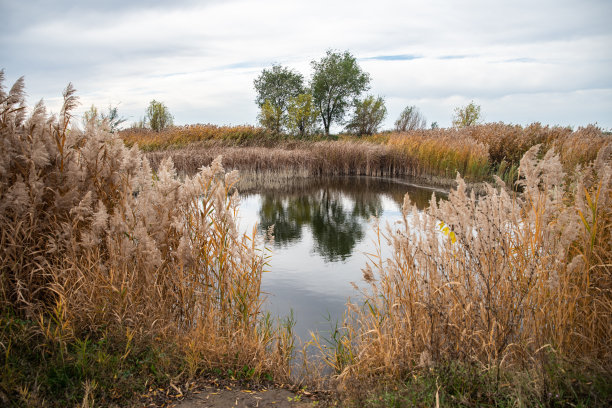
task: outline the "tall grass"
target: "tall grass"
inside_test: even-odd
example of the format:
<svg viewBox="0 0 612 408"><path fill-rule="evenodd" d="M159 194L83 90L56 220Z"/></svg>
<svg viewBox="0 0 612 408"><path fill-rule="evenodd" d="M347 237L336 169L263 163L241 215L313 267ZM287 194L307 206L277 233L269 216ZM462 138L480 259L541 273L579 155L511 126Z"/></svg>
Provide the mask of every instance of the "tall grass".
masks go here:
<svg viewBox="0 0 612 408"><path fill-rule="evenodd" d="M192 174L203 165L209 165L216 155L223 154L230 168L259 172L297 172L308 175L350 175L401 176L432 179L438 182L450 182L459 172L467 182L492 181L495 174L511 186L519 179L518 168L521 157L534 145L541 145L542 154L551 149L559 154L564 169L568 174L579 164L583 165L594 160L599 149L612 139L593 125L573 131L568 128L543 126L537 123L525 127L500 123L492 123L459 129L418 130L399 133L384 133L362 138L341 134L337 141L316 139L307 141L295 140L287 136L269 134L263 129L243 126L231 127L218 127L211 125L197 125L170 129L160 133L130 130L122 132L122 137L128 146L136 144L143 150L148 151L153 163L159 163L163 157L172 156L180 171Z"/></svg>
<svg viewBox="0 0 612 408"><path fill-rule="evenodd" d="M367 286L363 291L366 301L362 304L350 304L343 330L336 340L337 347L324 349L316 337L315 342L326 355L326 360L336 370L341 388L359 394L366 384L382 384L434 376L436 393L442 393L446 404L461 404L461 399L453 400L456 392L469 403L491 404L507 398L512 405L587 403L591 405L606 405L612 397L609 386L612 371L612 143L599 149L597 159L574 175L568 189L560 157L550 149L540 160L539 146L531 147L519 162L523 194L512 193L501 183L499 187L488 186L486 194L478 198L467 193L464 181L458 177L458 188L450 193L448 201L432 202L424 212L417 211L407 194L402 210L403 220L400 224L378 229L381 241L387 241L394 249L390 259L382 259L375 251L363 272ZM460 375L463 385L458 386L453 375L462 370L473 374ZM476 387L465 382L470 375L480 384Z"/></svg>
<svg viewBox="0 0 612 408"><path fill-rule="evenodd" d="M121 139L94 126L83 131L70 127L71 111L78 102L71 84L64 91L64 104L59 117L48 117L41 102L26 117L23 78L7 92L0 86L0 128L2 143L0 162L0 352L3 369L0 398L28 404L68 404L94 397L103 404L128 400L151 384L180 380L211 369L236 371L243 368L252 375L271 375L285 379L289 371L286 334L262 323L260 283L266 262L265 252L254 236L240 233L236 223L238 196L231 193L238 174L225 172L219 159L180 181L171 160L165 158L153 172L148 161L136 147L128 150Z"/></svg>
<svg viewBox="0 0 612 408"><path fill-rule="evenodd" d="M208 124L193 125L170 127L158 132L148 129L129 129L122 131L121 136L128 147L137 144L144 151L150 151L169 148L181 147L195 142L204 143L220 143L226 145L245 145L249 146L272 145L283 137L264 128L245 125L241 126L220 126Z"/></svg>
<svg viewBox="0 0 612 408"><path fill-rule="evenodd" d="M268 178L283 177L296 177L362 175L380 177L397 177L402 176L449 184L454 180L448 176L455 173L460 169L469 171L471 181L480 181L485 174L478 166L470 167L477 153L466 156L467 162L461 162L461 158L442 159L437 162L427 163L411 154L394 147L357 141L322 141L311 143L285 146L281 144L275 148L257 147L206 147L194 145L185 148L151 152L146 153L153 167L167 157L171 157L178 169L187 174L192 174L203 165L207 165L217 156L221 155L226 166L243 172L256 173ZM486 156L481 162L486 164Z"/></svg>
<svg viewBox="0 0 612 408"><path fill-rule="evenodd" d="M390 135L386 144L402 152L404 156L412 158L419 174L429 174L452 179L459 173L469 180L484 180L489 173L489 156L485 145L472 138L463 136L458 129L445 130L415 131L403 134L394 134Z"/></svg>

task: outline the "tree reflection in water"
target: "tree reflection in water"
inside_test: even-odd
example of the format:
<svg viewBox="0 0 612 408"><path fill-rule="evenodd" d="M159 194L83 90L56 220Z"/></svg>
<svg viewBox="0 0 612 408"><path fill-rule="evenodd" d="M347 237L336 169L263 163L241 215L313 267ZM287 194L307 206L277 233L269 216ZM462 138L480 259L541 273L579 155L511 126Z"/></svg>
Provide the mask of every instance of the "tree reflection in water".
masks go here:
<svg viewBox="0 0 612 408"><path fill-rule="evenodd" d="M382 213L383 205L381 199L383 195L402 205L404 193L410 192L411 199L421 208L426 205L432 193L421 189L410 191L410 186L389 182L374 181L363 178L345 178L332 180L315 180L316 185L302 185L298 188L288 188L284 191L260 191L262 203L259 213L259 228L264 231L274 224L275 246L284 247L301 240L304 226L311 230L314 241L314 251L328 262L342 261L351 256L356 244L365 237L365 228L369 228L370 217L378 216Z"/></svg>

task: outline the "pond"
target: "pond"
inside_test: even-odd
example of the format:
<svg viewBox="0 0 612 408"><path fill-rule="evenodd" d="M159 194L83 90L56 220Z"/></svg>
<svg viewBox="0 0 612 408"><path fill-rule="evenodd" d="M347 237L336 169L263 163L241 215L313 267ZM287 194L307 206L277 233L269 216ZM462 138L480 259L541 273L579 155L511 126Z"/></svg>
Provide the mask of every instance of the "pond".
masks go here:
<svg viewBox="0 0 612 408"><path fill-rule="evenodd" d="M362 283L362 270L368 259L367 253L375 252L377 236L372 226L372 217L378 217L381 226L401 220L401 209L404 195L408 192L413 202L421 209L427 206L434 190L394 180L365 177L345 177L324 179L309 179L283 184L276 183L273 188L257 187L244 190L241 195L240 218L241 226L250 230L254 224L258 224L258 234L264 235L268 228L274 224L274 242L268 245L272 252L267 270L262 279L262 291L268 296L263 307L274 316L288 316L292 310L296 323L293 332L303 340L310 340L310 332L318 331L325 337L335 323L341 323L347 299L359 297L350 282ZM382 244L383 255L389 255L389 249ZM436 191L437 197L445 194Z"/></svg>

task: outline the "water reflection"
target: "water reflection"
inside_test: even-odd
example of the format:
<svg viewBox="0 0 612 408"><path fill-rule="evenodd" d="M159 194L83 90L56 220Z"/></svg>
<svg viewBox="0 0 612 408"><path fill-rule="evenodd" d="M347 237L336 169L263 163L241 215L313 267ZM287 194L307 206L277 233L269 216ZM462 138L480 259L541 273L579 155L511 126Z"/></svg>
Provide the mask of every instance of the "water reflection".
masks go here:
<svg viewBox="0 0 612 408"><path fill-rule="evenodd" d="M314 240L313 250L328 262L343 261L351 255L356 244L365 237L364 229L371 217L380 217L383 209L381 197L386 196L401 206L405 192L409 192L412 200L421 208L426 206L432 191L394 182L365 178L344 178L312 181L310 185L289 186L283 191L261 191L262 204L259 213L259 229L266 232L270 226L274 226L274 242L276 247L282 248L302 240L304 227L308 227Z"/></svg>
<svg viewBox="0 0 612 408"><path fill-rule="evenodd" d="M339 260L345 260L352 252L356 243L364 237L363 222L381 213L382 205L379 197L375 195L361 195L352 202L345 200L339 192L326 188L314 193L282 197L270 195L263 196L261 209L259 213L261 230L265 230L274 224L275 246L284 247L302 238L302 231L305 226L309 227L315 242L314 250L327 261L332 262Z"/></svg>
<svg viewBox="0 0 612 408"><path fill-rule="evenodd" d="M262 279L262 292L266 294L265 309L277 316L287 316L292 309L297 321L295 332L301 339L308 339L310 331L326 332L330 327L328 316L334 321L341 320L347 298L357 295L349 282L360 282L362 278L361 270L367 261L366 253L373 253L376 236L370 224L371 216L379 217L381 225L392 224L401 219L401 208L406 191L419 208L426 206L433 191L398 182L369 178L352 177L335 179L298 179L283 183L266 184L240 190L242 197L240 209L241 223L247 232L256 223L262 235L273 224L275 239L267 271ZM381 249L383 257L390 257L390 249L384 245Z"/></svg>

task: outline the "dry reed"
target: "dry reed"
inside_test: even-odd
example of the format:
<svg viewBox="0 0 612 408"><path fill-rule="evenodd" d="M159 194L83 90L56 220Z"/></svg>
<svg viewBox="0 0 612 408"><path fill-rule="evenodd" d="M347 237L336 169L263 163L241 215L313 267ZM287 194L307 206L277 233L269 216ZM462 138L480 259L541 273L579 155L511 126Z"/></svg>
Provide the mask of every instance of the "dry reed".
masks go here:
<svg viewBox="0 0 612 408"><path fill-rule="evenodd" d="M421 130L398 133L384 133L362 138L341 134L338 141L326 141L320 140L300 141L278 135L272 135L259 128L245 127L218 127L211 125L197 125L171 129L161 132L131 130L122 132L122 137L128 146L136 144L146 151L154 164L159 163L163 157L172 156L179 170L191 174L204 165L209 165L216 155L222 154L230 168L259 172L296 172L313 176L340 175L402 176L414 178L428 179L449 185L458 172L468 182L492 181L492 175L497 175L510 185L517 181L519 160L535 144L542 145L542 152L552 149L559 154L564 169L568 174L579 164L585 164L593 160L601 147L610 141L610 137L594 126L572 130L568 128L542 126L538 122L525 127L500 123L493 123L466 128Z"/></svg>
<svg viewBox="0 0 612 408"><path fill-rule="evenodd" d="M13 338L6 338L4 328L11 327L9 315L39 322L39 330L29 338L43 342L35 349L69 350L83 338L121 339L126 345L124 360L135 343L168 350L175 348L177 356L188 365L190 375L212 368L233 369L247 367L250 373L271 373L283 379L289 374L287 332L277 332L271 325L262 326L260 284L267 257L255 235L240 234L237 224L238 196L232 192L238 173L225 173L219 158L192 176L179 180L171 160L164 159L153 173L148 161L136 147L128 150L122 140L100 128L88 127L84 132L70 127L71 111L78 102L71 84L64 91L64 104L58 118L48 117L41 102L26 117L22 78L6 94L0 74L0 125L2 153L0 157L0 305L3 311L0 338L3 360L7 364L11 357Z"/></svg>
<svg viewBox="0 0 612 408"><path fill-rule="evenodd" d="M612 143L600 148L597 159L574 175L570 188L566 190L565 177L559 156L551 150L538 160L538 145L529 149L520 162L522 194L518 195L508 190L499 179L500 187L487 186L487 194L477 198L467 193L464 181L458 177L458 188L451 192L448 201L432 202L424 212L417 211L407 194L403 207L403 222L379 230L380 241L387 241L394 249L391 259L383 259L375 253L363 272L367 287L363 291L366 300L363 305L349 304L344 334L339 337L336 349L324 349L318 337L314 340L338 374L340 386L355 391L368 382L382 383L409 377L414 373L454 363L477 367L479 372L491 373L499 391L501 373L529 371L531 391L537 401L554 401L555 396L547 393L557 372L564 371L559 361L568 362L574 370L602 372L609 380L612 369L612 203ZM605 404L595 396L591 404Z"/></svg>
<svg viewBox="0 0 612 408"><path fill-rule="evenodd" d="M434 164L428 165L399 149L388 146L352 141L325 141L299 145L281 146L275 148L257 147L206 147L194 145L179 149L150 152L146 153L154 168L166 157L171 157L179 170L187 174L192 174L202 166L208 165L217 156L222 156L224 164L229 168L248 173L260 174L264 178L346 176L363 175L377 177L406 177L425 180L431 183L450 185L455 181L447 175L469 167L469 163L451 164L446 161L440 162L438 167ZM479 170L471 173L473 181L479 181L483 172Z"/></svg>

